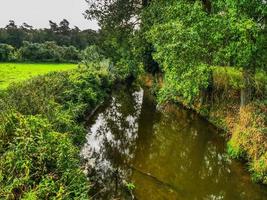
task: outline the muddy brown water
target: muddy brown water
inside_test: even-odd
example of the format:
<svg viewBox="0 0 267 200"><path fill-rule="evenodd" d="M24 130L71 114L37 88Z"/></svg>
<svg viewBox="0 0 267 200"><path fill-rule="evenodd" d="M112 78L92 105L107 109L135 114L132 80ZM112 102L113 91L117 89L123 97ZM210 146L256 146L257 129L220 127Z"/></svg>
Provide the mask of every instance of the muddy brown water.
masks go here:
<svg viewBox="0 0 267 200"><path fill-rule="evenodd" d="M119 88L113 92L112 96L95 114L88 123L87 141L82 149L81 154L85 161L85 170L92 184L91 196L95 199L108 199L169 200L196 200L200 199L207 200L267 200L267 187L252 182L244 164L230 159L225 150L226 146L224 139L220 136L220 132L207 122L194 113L183 108L172 105L168 106L164 112L157 110L153 97L147 91L140 88ZM132 191L127 188L129 184L136 186Z"/></svg>

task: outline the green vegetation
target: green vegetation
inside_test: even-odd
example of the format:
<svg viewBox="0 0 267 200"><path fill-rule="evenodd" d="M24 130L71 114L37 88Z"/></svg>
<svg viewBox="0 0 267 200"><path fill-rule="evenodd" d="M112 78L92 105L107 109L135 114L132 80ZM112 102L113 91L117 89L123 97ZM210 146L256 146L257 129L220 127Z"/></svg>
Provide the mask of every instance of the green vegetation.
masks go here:
<svg viewBox="0 0 267 200"><path fill-rule="evenodd" d="M81 168L79 156L79 146L84 143L86 131L83 122L86 114L92 112L108 95L117 80L122 80L122 78L117 72L117 67L110 68L110 63L93 48L89 48L92 50L86 52L100 58L97 62L90 63L90 55L85 56L83 61L79 68L68 71L76 66L63 64L57 67L62 70L67 70L62 72L53 72L40 76L35 77L25 81L12 84L5 90L1 93L0 100L0 152L1 156L0 163L0 198L9 199L88 199L89 188L90 184L86 176L83 172ZM57 66L53 65L42 64L22 65L18 64L22 69L30 71L42 72L46 73L50 70L54 70ZM131 75L124 74L123 78Z"/></svg>
<svg viewBox="0 0 267 200"><path fill-rule="evenodd" d="M0 104L1 113L0 118L1 121L0 132L1 141L0 146L1 157L0 164L0 197L7 199L21 198L24 199L49 199L53 198L66 199L88 199L88 194L89 182L80 168L79 163L78 146L83 143L86 131L83 127L81 122L86 112L93 110L107 95L113 82L114 78L106 69L90 71L86 68L83 68L68 72L55 72L42 76L31 79L23 83L19 83L11 86L1 95Z"/></svg>
<svg viewBox="0 0 267 200"><path fill-rule="evenodd" d="M70 23L65 19L64 19L58 24L52 21L49 21L49 28L40 29L36 29L32 26L26 23L21 24L23 25L18 25L11 19L5 28L0 28L0 44L2 43L10 45L18 49L23 45L23 42L27 41L31 43L35 43L54 42L59 46L73 46L77 49L81 50L86 48L86 47L97 43L98 38L98 34L96 31L89 29L85 30L81 30L76 26L73 28L70 27Z"/></svg>
<svg viewBox="0 0 267 200"><path fill-rule="evenodd" d="M149 26L145 32L146 38L156 48L153 57L160 65L164 74L164 83L157 94L160 103L171 101L176 101L196 110L215 124L230 132L229 152L232 156L248 160L250 170L255 181L267 183L267 161L266 157L267 149L266 126L267 128L266 110L267 90L266 86L267 52L266 46L267 42L266 25L266 2L260 1L236 1L228 0L223 2L219 0L215 1L192 1L183 0L179 1L152 1L149 9L144 12L145 21ZM214 66L228 66L226 67L212 67Z"/></svg>
<svg viewBox="0 0 267 200"><path fill-rule="evenodd" d="M136 188L134 184L132 183L126 183L126 186L129 191L132 191Z"/></svg>
<svg viewBox="0 0 267 200"><path fill-rule="evenodd" d="M77 63L80 61L80 57L81 51L91 45L94 45L98 43L98 37L99 37L97 32L89 29L87 30L81 30L77 27L71 28L69 23L65 18L58 24L49 20L50 28L40 29L35 29L31 26L24 22L21 26L17 26L13 20L10 20L8 25L4 28L0 28L0 62L36 62Z"/></svg>
<svg viewBox="0 0 267 200"><path fill-rule="evenodd" d="M255 180L266 183L267 172L266 145L266 113L267 90L266 86L267 54L267 28L266 24L267 12L267 1L257 0L245 0L241 1L229 0L224 1L220 0L213 1L209 0L169 0L115 1L103 0L103 5L96 0L89 0L89 9L86 13L89 18L97 19L101 24L100 39L104 42L100 46L116 65L126 67L133 72L133 66L142 66L147 72L158 73L155 77L163 77L163 82L159 79L153 82L159 83L161 87L153 86L160 104L172 101L181 103L186 106L194 109L218 126L230 133L229 152L236 157L241 157L248 160L250 170ZM248 116L246 124L242 120L244 116Z"/></svg>
<svg viewBox="0 0 267 200"><path fill-rule="evenodd" d="M227 83L229 88L230 87L236 89L242 89L243 86L244 88L244 80L241 71L235 68L229 67L212 67L213 74L213 78L216 79L216 84L221 84L219 83L226 85ZM264 91L265 86L266 88L267 82L267 77L266 72L260 71L255 74L255 77L253 85L258 92Z"/></svg>
<svg viewBox="0 0 267 200"><path fill-rule="evenodd" d="M24 80L31 78L35 76L46 74L53 71L64 71L73 69L77 68L77 64L41 64L35 63L31 64L27 63L0 63L0 89L4 89L8 87L10 84L23 81Z"/></svg>
<svg viewBox="0 0 267 200"><path fill-rule="evenodd" d="M18 28L13 20L4 28L0 29L0 62L66 62L81 63L77 70L75 64L26 64L4 63L0 64L0 89L7 89L0 93L0 198L13 199L87 199L89 184L79 165L78 146L83 142L85 131L81 122L86 112L91 111L107 96L114 83L137 78L144 70L155 77L153 89L159 103L178 102L197 111L217 126L229 132L228 152L232 157L246 159L254 180L267 184L267 80L266 75L267 61L267 2L262 0L193 0L142 0L110 1L86 0L90 7L85 13L86 18L98 20L101 29L97 32L89 30L81 31L77 28L71 29L67 20L63 20L59 25L50 21L50 28L37 30L26 24ZM135 187L128 183L130 189Z"/></svg>
<svg viewBox="0 0 267 200"><path fill-rule="evenodd" d="M73 46L58 46L55 42L47 41L48 42L41 43L37 43L23 42L22 46L18 49L15 48L10 45L6 44L0 44L0 62L51 62L51 63L55 62L60 63L64 62L69 63L76 63L80 60L80 56L81 52Z"/></svg>

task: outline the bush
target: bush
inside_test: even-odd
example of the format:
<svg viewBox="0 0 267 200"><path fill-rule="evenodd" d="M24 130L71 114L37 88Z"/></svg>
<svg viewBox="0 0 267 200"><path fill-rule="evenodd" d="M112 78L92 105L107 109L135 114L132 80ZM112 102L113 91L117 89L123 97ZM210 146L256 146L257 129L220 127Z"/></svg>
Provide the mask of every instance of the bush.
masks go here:
<svg viewBox="0 0 267 200"><path fill-rule="evenodd" d="M228 144L228 151L231 156L239 158L246 158L249 162L249 168L252 174L253 181L261 182L267 185L267 143L266 126L267 122L265 113L267 107L262 103L259 104L255 103L245 107L240 110L240 119L232 131L232 136Z"/></svg>
<svg viewBox="0 0 267 200"><path fill-rule="evenodd" d="M16 60L16 53L15 48L10 45L6 44L0 44L0 62L5 62L12 61Z"/></svg>
<svg viewBox="0 0 267 200"><path fill-rule="evenodd" d="M75 197L79 197L85 199L89 187L86 180L85 176L79 167L79 160L77 159L79 151L73 144L67 133L61 133L55 132L49 122L44 118L36 116L25 116L18 113L12 113L8 115L7 122L4 126L7 135L13 135L8 141L8 145L5 145L5 150L1 157L0 170L1 198L13 199L21 197L25 197L32 193L37 197L34 199L47 199L56 196L71 199ZM47 184L43 185L45 182L49 182Z"/></svg>
<svg viewBox="0 0 267 200"><path fill-rule="evenodd" d="M88 199L88 192L89 184L85 175L79 166L79 150L77 145L83 144L86 132L81 122L86 112L94 109L107 95L113 82L112 76L107 71L82 68L78 70L67 72L55 72L44 76L40 76L28 81L14 85L6 90L0 97L0 122L1 120L0 130L0 198L7 199Z"/></svg>
<svg viewBox="0 0 267 200"><path fill-rule="evenodd" d="M80 59L80 54L79 50L77 50L74 46L70 46L68 47L63 47L63 57L64 61L75 62L79 61Z"/></svg>
<svg viewBox="0 0 267 200"><path fill-rule="evenodd" d="M81 56L82 60L82 64L88 67L95 66L99 66L99 62L100 63L103 61L104 57L100 52L100 50L97 46L93 45L86 48L86 49L82 51Z"/></svg>
<svg viewBox="0 0 267 200"><path fill-rule="evenodd" d="M68 47L63 47L59 46L54 42L47 41L49 42L39 43L34 43L24 42L22 47L19 50L21 57L22 61L39 62L78 62L80 58L79 52L76 48L72 46Z"/></svg>

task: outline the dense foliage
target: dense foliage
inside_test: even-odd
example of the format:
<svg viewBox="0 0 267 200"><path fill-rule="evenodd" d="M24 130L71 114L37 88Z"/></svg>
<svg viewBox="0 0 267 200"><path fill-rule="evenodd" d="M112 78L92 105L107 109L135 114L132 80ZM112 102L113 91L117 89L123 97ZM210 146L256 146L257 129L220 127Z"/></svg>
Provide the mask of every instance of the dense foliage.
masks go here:
<svg viewBox="0 0 267 200"><path fill-rule="evenodd" d="M136 77L142 71L142 67L153 74L158 73L163 76L163 83L157 95L161 104L171 100L180 102L195 109L208 118L214 120L216 125L221 124L232 133L228 148L231 155L248 159L255 180L267 183L266 110L267 89L265 84L258 85L258 76L266 76L267 62L267 6L265 0L178 0L87 0L89 7L86 13L87 19L98 19L101 29L99 33L89 30L81 31L77 28L71 29L67 20L63 20L59 25L50 21L50 28L37 30L26 24L18 28L13 20L4 29L0 29L0 61L68 62L76 62L81 58L81 68L77 71L58 73L51 73L11 87L0 97L0 139L0 197L8 199L76 199L86 199L89 185L79 166L78 145L82 143L85 131L80 122L87 110L91 110L104 99L115 80L123 80ZM225 68L237 70L238 81L221 80L222 74L217 75ZM233 121L229 115L235 115Z"/></svg>
<svg viewBox="0 0 267 200"><path fill-rule="evenodd" d="M165 3L165 0L162 4L161 9L158 8L160 2L154 3L147 14L153 13L153 25L147 33L147 36L155 48L154 58L157 60L165 73L165 84L160 93L161 101L165 101L172 98L182 97L187 101L191 102L199 93L202 88L206 88L208 85L210 69L209 68L211 48L212 44L211 36L206 30L212 30L213 21L209 19L206 12L199 1L193 4L182 1L170 3Z"/></svg>
<svg viewBox="0 0 267 200"><path fill-rule="evenodd" d="M0 61L11 61L16 60L16 52L14 47L10 45L6 44L0 44Z"/></svg>
<svg viewBox="0 0 267 200"><path fill-rule="evenodd" d="M205 3L210 1L192 1L183 0L179 1L154 1L144 15L144 19L148 19L148 24L152 24L147 32L147 36L156 50L154 57L160 64L165 74L166 86L162 89L161 94L163 98L175 98L179 96L189 101L194 100L199 94L202 88L207 88L212 81L210 71L210 67L214 65L225 66L232 66L242 70L244 73L244 93L246 93L243 97L244 104L251 100L249 87L252 87L253 82L256 70L266 69L266 57L267 53L266 44L267 39L266 34L266 27L264 18L266 17L266 3L262 1L230 1L223 2L219 0L210 2L209 4Z"/></svg>
<svg viewBox="0 0 267 200"><path fill-rule="evenodd" d="M267 88L264 79L258 78L266 76L267 64L267 3L263 0L244 0L240 1L232 0L138 0L87 0L89 7L86 13L88 18L98 20L101 28L100 34L101 48L117 66L127 70L140 65L148 72L158 73L163 77L163 81L157 80L162 87L156 86L156 94L161 104L170 101L177 101L198 111L217 125L220 124L234 135L228 145L232 154L239 154L239 149L243 150L242 157L249 160L251 170L258 181L266 182L267 173L266 144L266 110ZM260 112L264 117L255 117L256 107L261 107ZM245 124L242 119L245 113L250 117ZM222 71L235 72L229 76L224 73L217 74ZM231 120L231 115L235 115L235 120ZM260 126L255 125L260 120ZM239 141L239 137L245 139ZM264 148L260 145L264 143Z"/></svg>
<svg viewBox="0 0 267 200"><path fill-rule="evenodd" d="M104 67L98 67L98 70L88 70L85 66L78 70L67 72L55 72L44 76L40 76L25 82L11 86L0 96L0 119L1 123L0 128L0 198L7 199L88 199L88 194L89 182L80 168L79 153L78 146L84 141L85 135L85 130L81 122L86 112L91 111L105 98L114 80L114 76Z"/></svg>
<svg viewBox="0 0 267 200"><path fill-rule="evenodd" d="M101 28L100 33L101 47L107 56L111 58L113 62L124 67L131 69L142 64L147 71L152 72L156 72L163 71L166 83L159 93L160 102L162 102L179 97L187 103L192 103L202 93L208 96L212 89L212 74L211 70L212 66L229 66L237 68L243 72L243 85L241 95L241 105L245 105L253 99L254 85L255 75L257 71L266 69L266 57L267 53L266 44L266 14L267 16L266 2L261 0L246 1L220 0L213 1L207 0L181 0L177 1L173 0L166 1L134 0L119 1L117 0L87 0L89 7L86 14L89 19L98 19ZM161 69L158 69L157 63L159 64Z"/></svg>
<svg viewBox="0 0 267 200"><path fill-rule="evenodd" d="M71 28L68 21L65 19L58 24L49 20L50 28L40 29L35 29L31 26L25 23L18 27L12 19L5 28L0 28L0 62L9 62L14 61L19 62L23 61L38 62L76 62L80 61L80 51L84 50L87 46L94 45L98 44L99 37L97 32L92 30L81 30L77 27Z"/></svg>
<svg viewBox="0 0 267 200"><path fill-rule="evenodd" d="M42 62L78 62L79 60L79 54L80 52L73 46L65 47L64 45L63 47L59 46L54 42L47 42L39 44L40 43L34 43L24 42L22 47L18 50L18 55L20 56L19 60L23 61Z"/></svg>
<svg viewBox="0 0 267 200"><path fill-rule="evenodd" d="M89 7L86 13L86 17L90 19L97 19L101 28L99 32L99 41L98 45L102 50L104 55L109 58L114 65L118 66L119 73L124 74L130 73L135 78L140 72L142 68L143 58L147 57L141 53L144 53L138 45L142 43L141 39L143 39L137 30L141 23L140 16L142 9L147 4L145 0L127 0L123 1L111 0L87 0Z"/></svg>
<svg viewBox="0 0 267 200"><path fill-rule="evenodd" d="M73 46L59 46L54 42L46 41L48 42L40 43L33 43L27 42L25 41L19 49L17 49L7 44L0 44L0 62L55 62L67 62L72 63L72 62L76 63L80 61L80 51L76 48Z"/></svg>
<svg viewBox="0 0 267 200"><path fill-rule="evenodd" d="M89 30L81 30L77 27L71 28L69 23L65 18L58 24L52 21L49 21L50 27L43 29L36 29L24 22L21 26L16 25L14 21L10 20L9 24L4 28L0 28L0 43L8 44L14 47L19 48L22 46L24 41L27 41L31 43L43 43L47 41L54 41L57 45L62 46L73 46L80 50L85 48L89 45L97 44L96 43L98 39L98 34L96 31L88 29Z"/></svg>

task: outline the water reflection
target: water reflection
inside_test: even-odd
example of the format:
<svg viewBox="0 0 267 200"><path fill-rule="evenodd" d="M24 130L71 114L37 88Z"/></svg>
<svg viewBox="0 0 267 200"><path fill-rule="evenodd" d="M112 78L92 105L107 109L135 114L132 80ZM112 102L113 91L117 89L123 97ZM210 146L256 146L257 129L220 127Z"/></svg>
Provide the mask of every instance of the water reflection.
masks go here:
<svg viewBox="0 0 267 200"><path fill-rule="evenodd" d="M144 91L141 89L137 91L119 92L114 94L109 102L107 102L108 106L97 115L92 124L87 136L87 142L82 150L81 154L86 161L86 170L90 177L94 177L97 184L94 188L105 191L97 195L97 198L109 199L115 196L123 196L121 188L123 185L122 181L129 177L131 170L128 170L128 163L133 159L136 148L135 142L136 142L138 135L138 121L141 111Z"/></svg>
<svg viewBox="0 0 267 200"><path fill-rule="evenodd" d="M152 98L146 90L120 89L112 95L112 99L99 111L91 121L86 143L81 153L86 162L86 172L94 184L92 194L95 199L130 199L134 198L125 191L125 182L131 182L135 183L134 197L141 200L182 199L194 200L199 199L215 200L224 199L257 199L262 200L267 199L267 189L259 185L252 184L247 174L240 163L231 161L225 153L225 144L214 128L191 112L175 106L168 106L165 113L157 111Z"/></svg>

